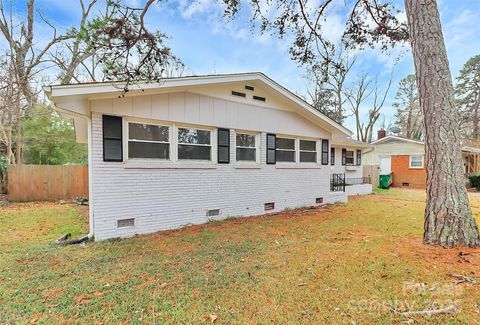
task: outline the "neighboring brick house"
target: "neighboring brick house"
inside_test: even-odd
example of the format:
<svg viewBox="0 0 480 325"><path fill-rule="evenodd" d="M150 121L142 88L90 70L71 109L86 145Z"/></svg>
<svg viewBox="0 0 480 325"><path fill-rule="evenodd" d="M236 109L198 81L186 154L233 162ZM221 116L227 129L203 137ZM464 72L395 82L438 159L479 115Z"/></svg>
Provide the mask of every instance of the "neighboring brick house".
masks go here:
<svg viewBox="0 0 480 325"><path fill-rule="evenodd" d="M322 114L307 103L262 73L237 74L169 78L150 83L132 84L128 93L122 96L123 83L99 83L51 86L44 89L56 110L75 116L76 140L88 143L89 159L90 235L97 240L152 232L234 216L245 216L282 211L283 209L346 201L351 194L365 194L371 192L371 184L363 184L362 150L370 146L364 143L352 140L350 131Z"/></svg>
<svg viewBox="0 0 480 325"><path fill-rule="evenodd" d="M365 151L364 156L364 165L378 165L380 175L392 174L393 180L392 186L398 187L426 188L425 147L424 142L409 139L393 135L385 136L385 130L379 130L377 140L371 143L372 149ZM480 148L462 147L462 158L464 165L465 176L470 173L479 172L480 168Z"/></svg>

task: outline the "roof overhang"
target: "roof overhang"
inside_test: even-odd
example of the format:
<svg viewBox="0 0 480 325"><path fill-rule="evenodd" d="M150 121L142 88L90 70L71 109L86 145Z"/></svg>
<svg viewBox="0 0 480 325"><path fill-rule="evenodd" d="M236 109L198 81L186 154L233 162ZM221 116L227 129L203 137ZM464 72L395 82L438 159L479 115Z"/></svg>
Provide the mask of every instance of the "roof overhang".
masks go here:
<svg viewBox="0 0 480 325"><path fill-rule="evenodd" d="M158 82L138 82L129 84L127 96L132 96L144 94L152 94L189 87L201 86L237 82L246 82L259 81L269 89L282 96L286 101L291 103L298 108L298 113L336 134L340 133L346 136L351 136L352 132L346 128L321 113L301 98L262 73L256 72L248 73L213 75L181 77L160 79ZM77 117L83 117L88 118L90 115L90 110L89 101L94 99L109 98L115 98L124 94L125 82L103 82L101 83L92 83L46 86L43 88L47 96L52 103L55 109L67 114Z"/></svg>

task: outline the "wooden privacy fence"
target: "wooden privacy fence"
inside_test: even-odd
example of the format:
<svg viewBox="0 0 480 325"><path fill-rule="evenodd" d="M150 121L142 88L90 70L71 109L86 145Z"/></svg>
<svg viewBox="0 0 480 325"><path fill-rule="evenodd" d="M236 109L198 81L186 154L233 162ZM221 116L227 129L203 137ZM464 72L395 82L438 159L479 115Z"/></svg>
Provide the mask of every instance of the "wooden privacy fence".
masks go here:
<svg viewBox="0 0 480 325"><path fill-rule="evenodd" d="M42 201L66 199L78 197L88 197L88 166L64 166L42 165L18 165L14 166L10 166L8 172L8 188L7 192L8 200L13 201Z"/></svg>
<svg viewBox="0 0 480 325"><path fill-rule="evenodd" d="M373 189L377 188L379 185L379 166L377 165L364 165L363 168L363 176L366 177L370 177L370 181Z"/></svg>

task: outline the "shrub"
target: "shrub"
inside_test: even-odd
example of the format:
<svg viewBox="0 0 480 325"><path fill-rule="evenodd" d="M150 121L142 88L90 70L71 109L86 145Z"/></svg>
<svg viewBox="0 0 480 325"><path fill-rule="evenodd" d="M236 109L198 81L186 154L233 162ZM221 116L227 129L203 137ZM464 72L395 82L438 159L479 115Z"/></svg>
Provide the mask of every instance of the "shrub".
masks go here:
<svg viewBox="0 0 480 325"><path fill-rule="evenodd" d="M470 174L469 176L468 174L469 183L470 181L471 186L475 188L480 189L480 175L478 174Z"/></svg>

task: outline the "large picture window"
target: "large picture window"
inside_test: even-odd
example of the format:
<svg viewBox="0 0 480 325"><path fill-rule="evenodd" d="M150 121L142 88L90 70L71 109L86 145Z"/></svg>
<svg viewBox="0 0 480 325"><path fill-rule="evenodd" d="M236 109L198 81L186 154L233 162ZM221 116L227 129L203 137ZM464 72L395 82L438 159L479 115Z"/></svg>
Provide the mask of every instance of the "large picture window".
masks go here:
<svg viewBox="0 0 480 325"><path fill-rule="evenodd" d="M316 145L316 141L304 140L300 140L300 162L309 162L316 163L317 159Z"/></svg>
<svg viewBox="0 0 480 325"><path fill-rule="evenodd" d="M248 161L255 162L257 153L256 146L256 137L254 134L238 133L236 135L236 161Z"/></svg>
<svg viewBox="0 0 480 325"><path fill-rule="evenodd" d="M276 161L279 162L294 162L296 161L295 157L296 153L295 144L295 139L287 138L282 138L277 136L276 139Z"/></svg>
<svg viewBox="0 0 480 325"><path fill-rule="evenodd" d="M203 130L188 128L178 128L178 160L211 160L211 132L207 130Z"/></svg>
<svg viewBox="0 0 480 325"><path fill-rule="evenodd" d="M162 159L166 160L170 159L170 128L167 126L154 125L137 123L128 123L128 158Z"/></svg>

